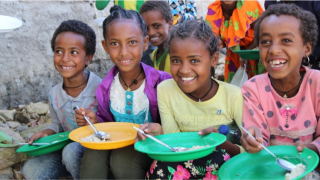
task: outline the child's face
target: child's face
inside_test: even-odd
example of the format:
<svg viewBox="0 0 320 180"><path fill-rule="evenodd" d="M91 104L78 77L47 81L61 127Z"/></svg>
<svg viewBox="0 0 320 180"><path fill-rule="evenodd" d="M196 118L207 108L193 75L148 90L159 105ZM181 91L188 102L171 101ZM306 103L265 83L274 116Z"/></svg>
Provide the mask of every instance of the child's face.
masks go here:
<svg viewBox="0 0 320 180"><path fill-rule="evenodd" d="M293 75L299 73L299 70L303 57L311 53L311 43L304 44L299 28L300 28L300 20L292 16L286 15L282 15L278 16L272 15L263 20L260 26L259 39L259 45L261 62L268 72L272 78L277 79L289 78Z"/></svg>
<svg viewBox="0 0 320 180"><path fill-rule="evenodd" d="M172 19L170 22L166 22L166 21L163 17L161 12L158 10L152 10L142 13L141 15L145 21L147 25L148 29L147 33L149 37L150 43L151 41L152 46L158 46L162 44L167 38L172 27Z"/></svg>
<svg viewBox="0 0 320 180"><path fill-rule="evenodd" d="M83 72L85 68L85 65L89 65L90 62L93 56L94 55L86 55L85 43L85 39L82 35L74 33L75 32L63 32L58 35L57 36L55 41L54 58L54 65L57 71L65 78L76 78L79 76L83 76Z"/></svg>
<svg viewBox="0 0 320 180"><path fill-rule="evenodd" d="M147 50L148 46L148 36L144 37L141 30L139 25L133 20L116 20L107 27L107 31L105 37L107 38L101 42L106 52L109 54L112 61L121 71L126 71L128 72L137 67L140 63L142 57L143 51Z"/></svg>
<svg viewBox="0 0 320 180"><path fill-rule="evenodd" d="M171 65L171 73L173 78L181 89L186 93L191 93L200 94L204 89L208 89L209 84L207 82L211 75L210 72L212 66L213 68L216 64L218 59L218 53L216 53L212 56L210 56L210 52L206 49L206 47L204 43L194 38L187 38L183 40L179 38L175 38L171 41L169 50Z"/></svg>

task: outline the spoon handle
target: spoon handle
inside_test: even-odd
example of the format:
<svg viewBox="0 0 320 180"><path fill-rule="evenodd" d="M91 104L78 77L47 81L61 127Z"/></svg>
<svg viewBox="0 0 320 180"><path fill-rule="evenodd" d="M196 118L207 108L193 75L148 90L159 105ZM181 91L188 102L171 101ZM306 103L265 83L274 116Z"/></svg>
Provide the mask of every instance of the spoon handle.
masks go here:
<svg viewBox="0 0 320 180"><path fill-rule="evenodd" d="M152 136L148 134L145 134L144 131L143 131L140 129L134 126L132 127L135 129L146 136L159 143L160 144L161 144L169 148L170 149L172 148L168 145L159 140Z"/></svg>
<svg viewBox="0 0 320 180"><path fill-rule="evenodd" d="M269 150L261 143L259 144L268 152L277 159L277 157ZM241 126L242 129L251 137L256 140L256 138L251 135L245 128Z"/></svg>
<svg viewBox="0 0 320 180"><path fill-rule="evenodd" d="M90 121L88 117L85 115L83 115L85 119L91 126L95 131L95 132L99 132L98 131L95 127ZM74 108L79 109L81 109L77 106Z"/></svg>
<svg viewBox="0 0 320 180"><path fill-rule="evenodd" d="M47 145L51 143L49 143L33 143L30 145ZM19 143L19 145L23 145L28 144L30 143Z"/></svg>

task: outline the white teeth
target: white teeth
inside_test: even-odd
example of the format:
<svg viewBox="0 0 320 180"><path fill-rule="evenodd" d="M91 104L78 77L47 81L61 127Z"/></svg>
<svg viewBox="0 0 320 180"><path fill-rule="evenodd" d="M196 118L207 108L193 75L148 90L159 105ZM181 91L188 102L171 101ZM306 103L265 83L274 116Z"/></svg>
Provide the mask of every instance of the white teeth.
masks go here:
<svg viewBox="0 0 320 180"><path fill-rule="evenodd" d="M184 81L190 81L194 79L196 77L182 77L181 79Z"/></svg>
<svg viewBox="0 0 320 180"><path fill-rule="evenodd" d="M159 39L159 37L154 37L149 40L153 41Z"/></svg>
<svg viewBox="0 0 320 180"><path fill-rule="evenodd" d="M272 60L274 61L269 61L269 63L271 66L274 65L279 65L284 64L287 62L284 60Z"/></svg>
<svg viewBox="0 0 320 180"><path fill-rule="evenodd" d="M62 66L62 69L72 69L73 67Z"/></svg>
<svg viewBox="0 0 320 180"><path fill-rule="evenodd" d="M126 63L130 62L130 60L123 60L120 62Z"/></svg>

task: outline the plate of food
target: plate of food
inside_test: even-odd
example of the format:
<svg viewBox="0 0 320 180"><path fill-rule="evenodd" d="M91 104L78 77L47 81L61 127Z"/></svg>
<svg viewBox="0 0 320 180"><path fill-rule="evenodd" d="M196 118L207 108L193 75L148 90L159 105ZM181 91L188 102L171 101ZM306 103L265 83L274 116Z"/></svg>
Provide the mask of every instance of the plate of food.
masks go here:
<svg viewBox="0 0 320 180"><path fill-rule="evenodd" d="M297 180L300 179L315 169L318 164L319 160L318 155L312 150L305 148L300 154L297 150L295 146L278 145L280 146L271 146L267 147L270 151L274 153L277 157L288 161L299 166L292 173L282 168L277 164L276 159L265 150L255 154L251 154L246 152L233 157L226 162L220 167L218 175L220 179L228 179L239 180L245 179L250 180L257 179L261 180L274 179L283 180L287 178L293 179ZM298 174L292 177L296 173Z"/></svg>
<svg viewBox="0 0 320 180"><path fill-rule="evenodd" d="M175 162L191 160L200 158L208 155L214 151L216 147L226 141L226 137L224 135L217 133L211 133L207 135L203 136L198 135L198 132L183 132L179 133L165 134L156 136L154 137L174 148L179 147L177 148L185 147L190 149L186 151L177 152L173 152L168 148L148 138L144 141L140 140L135 145L135 149L140 152L148 154L149 157L156 160L171 162Z"/></svg>
<svg viewBox="0 0 320 180"><path fill-rule="evenodd" d="M50 143L47 145L24 145L19 148L18 148L16 152L21 153L25 153L29 156L37 156L50 153L61 149L65 147L68 143L73 142L69 139L69 135L70 131L68 132L64 132L55 134L38 139L33 142L36 143Z"/></svg>
<svg viewBox="0 0 320 180"><path fill-rule="evenodd" d="M245 60L259 60L260 58L259 49L253 49L251 50L233 50L233 52L239 54L240 57Z"/></svg>
<svg viewBox="0 0 320 180"><path fill-rule="evenodd" d="M21 25L22 27L22 21L16 18L8 16L0 15L0 30L1 34L3 32L9 32L15 29L20 27Z"/></svg>
<svg viewBox="0 0 320 180"><path fill-rule="evenodd" d="M103 123L99 123L95 124L94 125L98 131L101 131L109 134L111 138L105 140L95 137L94 133L94 129L90 126L86 126L78 128L72 131L69 135L70 139L74 141L78 142L83 146L90 149L103 150L107 150L120 148L131 145L134 143L134 139L136 138L137 132L133 127L134 126L138 128L140 128L140 124L121 122L107 122Z"/></svg>

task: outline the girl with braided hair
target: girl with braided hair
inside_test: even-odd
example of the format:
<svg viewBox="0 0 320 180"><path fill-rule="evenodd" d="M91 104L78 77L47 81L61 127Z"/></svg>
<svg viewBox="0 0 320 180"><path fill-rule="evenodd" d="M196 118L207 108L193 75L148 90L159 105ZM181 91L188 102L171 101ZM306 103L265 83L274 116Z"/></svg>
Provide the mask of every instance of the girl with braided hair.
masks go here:
<svg viewBox="0 0 320 180"><path fill-rule="evenodd" d="M220 125L230 125L234 123L239 127L242 122L242 115L243 99L240 88L218 80L213 79L214 73L214 67L218 61L218 48L219 38L212 32L210 27L203 21L192 20L184 22L179 26L175 27L171 33L169 44L169 49L171 64L171 72L173 79L167 80L160 83L157 90L158 102L162 126L154 123L147 123L142 125L141 128L146 133L153 135L183 132L198 132L201 136L212 132L216 132ZM168 162L154 161L147 175L148 179L189 179L216 178L219 167L232 156L236 155L244 151L241 146L233 144L233 142L226 141L226 142L217 147L216 150L209 155L199 159L182 162ZM136 140L143 140L146 138L139 132Z"/></svg>
<svg viewBox="0 0 320 180"><path fill-rule="evenodd" d="M87 115L92 123L107 122L128 122L140 124L148 122L160 122L160 118L158 110L156 90L158 84L162 81L171 77L168 73L158 71L151 67L141 63L142 54L148 47L147 27L143 19L137 12L130 10L126 10L118 6L113 6L110 11L110 15L103 21L103 32L104 40L101 42L105 50L110 56L110 58L115 65L109 72L98 87L95 93L98 101L98 110L96 114L91 111L81 108L81 110L76 110L76 116L78 125L88 125L82 115ZM82 160L80 179L110 179L111 174L117 179L140 179L144 178L146 172L152 161L147 155L135 151L133 145L119 149L102 151L87 149Z"/></svg>

